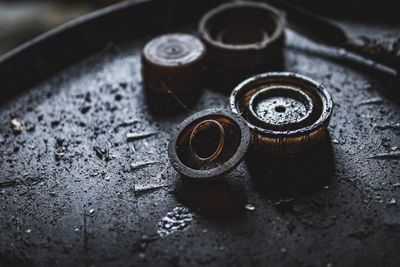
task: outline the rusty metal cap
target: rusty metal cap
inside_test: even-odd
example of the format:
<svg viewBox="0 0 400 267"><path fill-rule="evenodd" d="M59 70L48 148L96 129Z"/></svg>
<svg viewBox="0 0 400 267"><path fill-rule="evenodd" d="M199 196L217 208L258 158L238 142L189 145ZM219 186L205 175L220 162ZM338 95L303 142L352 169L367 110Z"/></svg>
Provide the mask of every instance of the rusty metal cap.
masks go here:
<svg viewBox="0 0 400 267"><path fill-rule="evenodd" d="M276 72L272 73L266 73L254 76L246 80L237 86L233 91L230 97L231 110L235 113L240 115L244 118L252 133L253 147L267 154L278 155L283 155L299 153L303 152L309 148L323 140L326 136L327 129L333 108L333 104L332 99L328 91L320 84L307 77L298 74L286 72Z"/></svg>
<svg viewBox="0 0 400 267"><path fill-rule="evenodd" d="M177 172L186 177L204 180L219 178L230 172L240 163L248 149L250 142L250 131L244 120L239 115L235 114L228 110L216 109L209 109L197 113L191 116L178 125L173 135L169 144L168 154L171 163Z"/></svg>
<svg viewBox="0 0 400 267"><path fill-rule="evenodd" d="M247 1L223 4L205 14L201 19L199 23L198 30L201 37L207 46L209 52L209 56L212 63L231 69L255 68L266 64L277 58L283 46L284 40L284 30L286 26L286 17L284 13L267 4Z"/></svg>
<svg viewBox="0 0 400 267"><path fill-rule="evenodd" d="M202 42L196 37L188 34L178 33L172 33L156 37L146 44L142 51L142 76L146 88L156 91L165 93L170 91L176 93L180 93L198 89L201 84L205 59L206 49Z"/></svg>

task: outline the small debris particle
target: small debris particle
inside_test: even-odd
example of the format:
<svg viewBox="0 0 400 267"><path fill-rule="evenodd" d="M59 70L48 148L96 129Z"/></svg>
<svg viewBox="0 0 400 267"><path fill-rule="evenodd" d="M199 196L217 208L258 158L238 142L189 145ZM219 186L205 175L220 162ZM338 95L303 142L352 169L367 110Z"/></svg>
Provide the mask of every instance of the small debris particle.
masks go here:
<svg viewBox="0 0 400 267"><path fill-rule="evenodd" d="M0 143L3 143L5 140L3 136L1 134L0 136Z"/></svg>
<svg viewBox="0 0 400 267"><path fill-rule="evenodd" d="M17 181L13 180L15 181L8 181L0 183L0 188L7 187L9 187L17 184Z"/></svg>
<svg viewBox="0 0 400 267"><path fill-rule="evenodd" d="M122 95L120 94L116 94L114 97L115 101L120 101L122 99Z"/></svg>
<svg viewBox="0 0 400 267"><path fill-rule="evenodd" d="M248 204L245 205L245 209L246 209L250 211L254 211L256 209L254 205L248 203Z"/></svg>
<svg viewBox="0 0 400 267"><path fill-rule="evenodd" d="M147 185L145 186L135 185L135 189L134 192L137 193L144 193L152 191L163 188L169 186L164 184L160 185L154 184L156 185Z"/></svg>
<svg viewBox="0 0 400 267"><path fill-rule="evenodd" d="M30 232L31 234L31 229L26 229L25 232L29 234Z"/></svg>
<svg viewBox="0 0 400 267"><path fill-rule="evenodd" d="M377 129L382 129L380 130L389 129L394 129L394 130L398 129L396 130L400 129L400 123L390 123L392 124L377 125L373 126Z"/></svg>
<svg viewBox="0 0 400 267"><path fill-rule="evenodd" d="M29 132L34 132L36 127L35 128L35 124L31 123L33 122L27 121L24 123L24 128Z"/></svg>
<svg viewBox="0 0 400 267"><path fill-rule="evenodd" d="M53 129L57 127L60 123L60 121L58 120L53 121L51 122L51 126Z"/></svg>
<svg viewBox="0 0 400 267"><path fill-rule="evenodd" d="M90 92L87 92L84 99L85 99L85 101L90 103L91 101L91 97Z"/></svg>
<svg viewBox="0 0 400 267"><path fill-rule="evenodd" d="M116 126L116 128L123 127L131 126L135 124L140 122L140 121L136 119L131 119L133 120L128 120L123 122Z"/></svg>
<svg viewBox="0 0 400 267"><path fill-rule="evenodd" d="M81 229L77 227L75 228L74 229L75 232L79 232L80 230Z"/></svg>
<svg viewBox="0 0 400 267"><path fill-rule="evenodd" d="M65 143L65 139L61 138L56 138L55 149L54 156L56 161L58 161L62 159L66 154L68 151L68 147L69 145L66 141Z"/></svg>
<svg viewBox="0 0 400 267"><path fill-rule="evenodd" d="M124 89L126 89L128 85L128 83L126 82L120 82L119 85L121 87Z"/></svg>
<svg viewBox="0 0 400 267"><path fill-rule="evenodd" d="M62 146L64 144L65 140L66 139L60 138L56 138L56 145L58 146Z"/></svg>
<svg viewBox="0 0 400 267"><path fill-rule="evenodd" d="M165 166L163 170L156 175L155 179L158 180L164 180L165 178L164 173L167 171L168 167L169 166Z"/></svg>
<svg viewBox="0 0 400 267"><path fill-rule="evenodd" d="M376 98L371 98L363 101L359 103L359 106L364 105L379 104L383 102L382 98L378 97L374 97Z"/></svg>
<svg viewBox="0 0 400 267"><path fill-rule="evenodd" d="M282 248L279 250L283 253L286 253L287 251L287 249L286 248Z"/></svg>
<svg viewBox="0 0 400 267"><path fill-rule="evenodd" d="M146 256L146 254L141 252L140 254L139 252L139 260L141 261L145 260Z"/></svg>
<svg viewBox="0 0 400 267"><path fill-rule="evenodd" d="M396 204L396 200L397 199L393 198L386 204L391 205L395 205Z"/></svg>
<svg viewBox="0 0 400 267"><path fill-rule="evenodd" d="M392 185L392 186L396 188L396 187L400 187L400 183L396 183Z"/></svg>
<svg viewBox="0 0 400 267"><path fill-rule="evenodd" d="M127 141L129 142L144 138L146 138L154 135L158 133L159 132L145 132L143 133L127 133Z"/></svg>
<svg viewBox="0 0 400 267"><path fill-rule="evenodd" d="M158 223L158 230L157 232L160 237L164 237L178 231L182 231L188 228L191 224L193 220L193 217L189 210L183 207L175 207L172 211L168 212L166 216L161 219Z"/></svg>
<svg viewBox="0 0 400 267"><path fill-rule="evenodd" d="M11 124L11 128L14 134L18 134L22 132L22 124L18 119L14 118L15 119L11 119L10 124Z"/></svg>
<svg viewBox="0 0 400 267"><path fill-rule="evenodd" d="M65 153L58 151L56 151L54 155L55 155L56 162L57 161L58 161L62 159L65 155Z"/></svg>
<svg viewBox="0 0 400 267"><path fill-rule="evenodd" d="M132 169L136 169L150 165L153 165L159 163L158 161L149 161L145 162L141 162L133 163L131 165Z"/></svg>
<svg viewBox="0 0 400 267"><path fill-rule="evenodd" d="M79 108L79 109L81 113L81 114L85 114L88 113L91 108L91 106L90 105L86 105Z"/></svg>
<svg viewBox="0 0 400 267"><path fill-rule="evenodd" d="M95 210L94 209L90 209L89 212L91 214L93 214Z"/></svg>
<svg viewBox="0 0 400 267"><path fill-rule="evenodd" d="M92 148L95 150L97 156L101 159L105 159L106 161L110 160L109 146L108 142L105 146L96 145Z"/></svg>
<svg viewBox="0 0 400 267"><path fill-rule="evenodd" d="M107 175L105 178L106 181L109 181L110 179L109 175L108 177Z"/></svg>
<svg viewBox="0 0 400 267"><path fill-rule="evenodd" d="M204 229L203 228L202 233L204 233L204 234L208 232L208 229Z"/></svg>
<svg viewBox="0 0 400 267"><path fill-rule="evenodd" d="M392 153L384 153L373 155L368 157L368 159L400 159L400 152L394 152Z"/></svg>
<svg viewBox="0 0 400 267"><path fill-rule="evenodd" d="M390 148L391 151L395 151L399 148L396 146L394 146Z"/></svg>

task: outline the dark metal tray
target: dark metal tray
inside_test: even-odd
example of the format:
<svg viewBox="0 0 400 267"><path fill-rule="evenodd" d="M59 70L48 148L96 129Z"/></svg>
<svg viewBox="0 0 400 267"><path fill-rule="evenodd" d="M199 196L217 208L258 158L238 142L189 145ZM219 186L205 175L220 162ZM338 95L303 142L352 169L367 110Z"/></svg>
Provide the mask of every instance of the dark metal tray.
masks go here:
<svg viewBox="0 0 400 267"><path fill-rule="evenodd" d="M399 266L400 215L399 158L379 155L385 153L398 154L400 142L399 131L400 109L390 92L398 84L365 69L328 58L328 48L317 45L288 30L283 62L283 70L301 73L323 83L332 94L335 103L329 142L306 155L282 160L249 156L235 171L220 182L204 184L186 182L170 167L166 152L169 136L175 125L187 116L186 111L170 117L154 114L142 87L140 72L140 49L147 40L159 33L175 31L194 32L198 17L218 1L129 1L78 19L17 49L0 59L0 86L2 103L0 109L0 266L53 266L57 265L116 266L344 266ZM200 97L190 109L190 113L213 107L228 107L228 96L213 88L205 88ZM128 144L126 137L127 131L138 132L155 131L155 135ZM23 124L22 134L14 135L9 124L12 118L18 118ZM168 226L167 213L172 211L179 223ZM96 149L109 147L109 159ZM152 165L137 167L130 165L154 160Z"/></svg>

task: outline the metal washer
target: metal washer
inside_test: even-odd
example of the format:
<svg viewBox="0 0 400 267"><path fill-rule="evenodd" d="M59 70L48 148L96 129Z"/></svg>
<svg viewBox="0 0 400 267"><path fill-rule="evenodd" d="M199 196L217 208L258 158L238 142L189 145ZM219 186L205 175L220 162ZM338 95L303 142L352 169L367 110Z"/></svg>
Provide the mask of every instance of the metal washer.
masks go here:
<svg viewBox="0 0 400 267"><path fill-rule="evenodd" d="M244 120L238 115L228 110L218 109L209 109L197 113L191 116L178 125L171 138L168 149L168 154L171 164L178 173L185 177L201 180L210 180L217 179L230 172L239 164L245 155L250 145L250 131ZM200 123L207 120L213 120L218 122L224 127L225 137L226 138L224 147L218 160L208 164L200 166L192 162L189 150L189 139L194 128ZM207 142L210 140L202 140Z"/></svg>

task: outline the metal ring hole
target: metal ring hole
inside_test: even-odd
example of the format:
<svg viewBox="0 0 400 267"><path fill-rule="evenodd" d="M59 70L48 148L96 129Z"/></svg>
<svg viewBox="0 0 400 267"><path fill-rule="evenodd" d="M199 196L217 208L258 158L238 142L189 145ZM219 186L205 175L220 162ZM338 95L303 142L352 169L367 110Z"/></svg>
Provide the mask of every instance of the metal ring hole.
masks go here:
<svg viewBox="0 0 400 267"><path fill-rule="evenodd" d="M211 39L222 44L230 46L257 46L268 42L271 37L277 30L277 17L278 15L267 9L256 6L237 6L239 7L229 8L222 10L210 17L206 24L206 28Z"/></svg>
<svg viewBox="0 0 400 267"><path fill-rule="evenodd" d="M283 106L276 106L275 109L276 112L280 113L284 113L286 110L287 109Z"/></svg>
<svg viewBox="0 0 400 267"><path fill-rule="evenodd" d="M190 135L189 142L189 147L191 154L194 158L196 160L202 163L205 162L211 162L219 157L223 149L225 137L225 132L223 126L218 122L214 120L205 120L196 125Z"/></svg>
<svg viewBox="0 0 400 267"><path fill-rule="evenodd" d="M238 24L231 25L217 33L216 38L219 41L226 44L239 45L252 44L259 43L267 39L269 35L267 31L261 27L257 27L257 25L244 25L237 23Z"/></svg>

